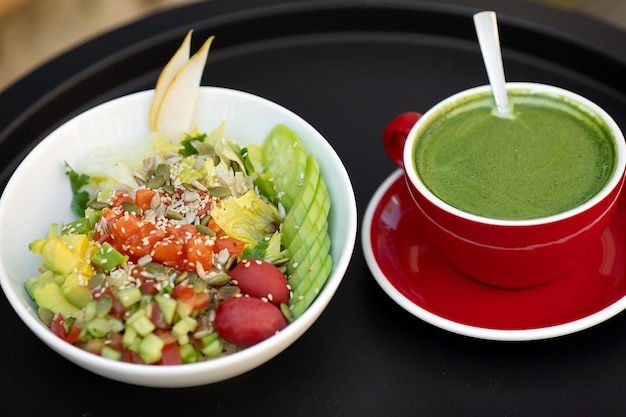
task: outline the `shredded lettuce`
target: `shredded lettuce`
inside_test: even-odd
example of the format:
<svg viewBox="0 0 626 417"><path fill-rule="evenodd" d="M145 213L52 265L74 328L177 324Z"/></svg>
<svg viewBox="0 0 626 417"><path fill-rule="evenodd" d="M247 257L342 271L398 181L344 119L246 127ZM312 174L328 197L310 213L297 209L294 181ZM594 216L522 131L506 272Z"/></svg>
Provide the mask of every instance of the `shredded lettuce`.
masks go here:
<svg viewBox="0 0 626 417"><path fill-rule="evenodd" d="M275 226L281 223L277 208L256 195L254 191L250 190L240 197L221 200L216 206L211 215L217 224L230 236L243 241L247 244L255 244L269 234L274 232Z"/></svg>

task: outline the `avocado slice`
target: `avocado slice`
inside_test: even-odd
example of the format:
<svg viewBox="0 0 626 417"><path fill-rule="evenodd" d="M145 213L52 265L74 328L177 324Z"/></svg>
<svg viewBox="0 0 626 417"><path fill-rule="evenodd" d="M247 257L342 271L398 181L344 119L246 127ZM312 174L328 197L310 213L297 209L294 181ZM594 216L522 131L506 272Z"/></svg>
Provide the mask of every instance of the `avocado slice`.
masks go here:
<svg viewBox="0 0 626 417"><path fill-rule="evenodd" d="M65 279L61 287L61 292L68 302L77 307L82 309L91 298L91 291L85 283L81 282L79 274L72 272Z"/></svg>
<svg viewBox="0 0 626 417"><path fill-rule="evenodd" d="M27 292L32 299L36 302L39 307L49 309L55 314L59 313L66 317L72 316L78 313L80 309L69 302L65 297L60 287L54 279L53 273L49 270L40 275L27 280L24 285Z"/></svg>

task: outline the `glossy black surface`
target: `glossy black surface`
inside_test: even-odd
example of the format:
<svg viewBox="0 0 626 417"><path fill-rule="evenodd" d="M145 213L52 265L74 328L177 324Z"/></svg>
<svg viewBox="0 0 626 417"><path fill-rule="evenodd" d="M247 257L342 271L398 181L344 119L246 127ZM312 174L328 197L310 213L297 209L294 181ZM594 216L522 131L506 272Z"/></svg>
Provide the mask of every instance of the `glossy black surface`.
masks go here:
<svg viewBox="0 0 626 417"><path fill-rule="evenodd" d="M497 10L507 79L550 83L579 92L603 106L622 126L626 126L626 34L589 19L518 1L357 1L215 0L160 13L92 40L41 67L0 94L0 188L4 185L25 154L51 130L81 111L113 97L153 87L157 76L188 30L194 28L194 50L207 35L216 34L202 84L230 87L255 93L282 104L304 117L327 138L343 159L354 184L360 219L373 192L394 168L385 155L380 137L388 121L404 110L423 110L455 91L488 82L473 31L472 13L481 10ZM501 343L470 339L440 330L420 321L396 305L378 287L364 262L359 235L352 262L342 285L325 313L301 339L268 363L244 375L217 384L185 389L152 389L121 384L84 371L48 349L21 323L4 296L0 298L1 415L8 416L56 415L71 416L255 415L296 416L414 416L418 415L549 416L625 415L626 411L626 315L622 314L592 329L559 339L524 343Z"/></svg>

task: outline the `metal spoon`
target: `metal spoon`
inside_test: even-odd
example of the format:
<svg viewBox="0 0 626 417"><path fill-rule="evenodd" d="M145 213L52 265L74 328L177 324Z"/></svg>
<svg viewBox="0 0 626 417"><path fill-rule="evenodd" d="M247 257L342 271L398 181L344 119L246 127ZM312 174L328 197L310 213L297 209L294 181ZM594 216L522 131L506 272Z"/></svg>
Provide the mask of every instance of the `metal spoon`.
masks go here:
<svg viewBox="0 0 626 417"><path fill-rule="evenodd" d="M507 116L511 114L511 109L508 100L506 89L504 71L500 46L496 16L496 13L492 11L485 11L474 14L473 18L483 59L496 104L496 112L503 116Z"/></svg>

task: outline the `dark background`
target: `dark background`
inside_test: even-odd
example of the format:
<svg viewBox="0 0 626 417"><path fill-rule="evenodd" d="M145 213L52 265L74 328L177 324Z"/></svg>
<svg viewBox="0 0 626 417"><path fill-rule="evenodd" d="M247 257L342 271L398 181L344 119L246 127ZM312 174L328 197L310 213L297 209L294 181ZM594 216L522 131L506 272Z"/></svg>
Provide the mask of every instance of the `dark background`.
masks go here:
<svg viewBox="0 0 626 417"><path fill-rule="evenodd" d="M404 110L422 111L453 92L487 82L470 16L479 10L497 10L507 80L549 83L576 91L603 106L621 126L626 126L626 33L587 18L524 2L506 1L337 0L333 1L213 0L155 15L87 42L37 69L0 94L0 188L4 185L25 154L56 126L89 107L121 95L153 87L160 70L190 28L195 30L193 50L209 35L216 34L202 84L238 88L272 99L304 117L328 139L344 162L354 184L360 223L370 196L395 167L385 156L380 137L388 121ZM440 330L412 316L390 300L377 285L364 262L359 233L351 265L332 303L310 330L277 357L244 375L216 384L184 389L143 388L112 381L85 371L51 351L22 324L3 295L0 299L0 358L0 412L5 416L60 415L64 416L263 415L286 416L551 416L626 415L626 317L621 314L589 330L556 339L528 342L497 342L473 339Z"/></svg>

